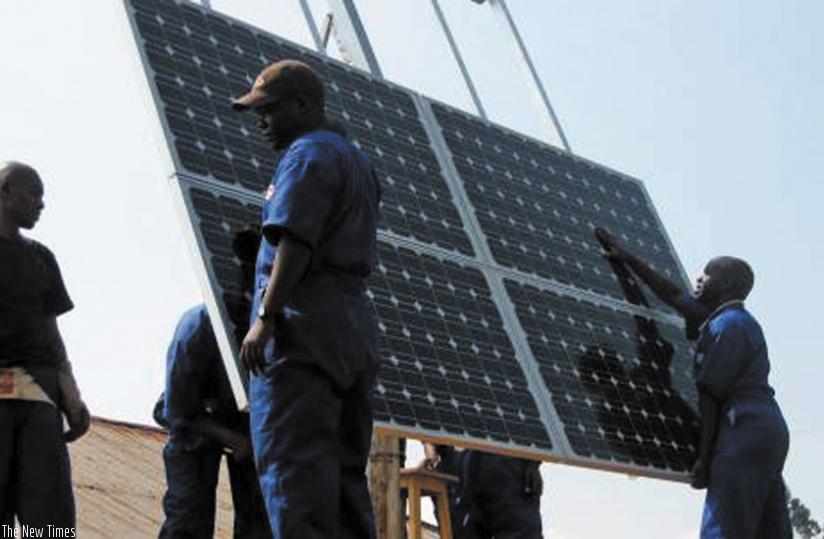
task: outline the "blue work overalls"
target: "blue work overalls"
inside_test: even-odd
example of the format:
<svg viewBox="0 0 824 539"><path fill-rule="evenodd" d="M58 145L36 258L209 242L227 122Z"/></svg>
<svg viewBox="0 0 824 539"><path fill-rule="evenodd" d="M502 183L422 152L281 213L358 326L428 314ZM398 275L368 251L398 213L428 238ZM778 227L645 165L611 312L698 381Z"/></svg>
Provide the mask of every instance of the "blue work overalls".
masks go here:
<svg viewBox="0 0 824 539"><path fill-rule="evenodd" d="M695 372L698 389L718 403L720 411L715 445L710 464L709 481L702 520L701 539L789 539L792 535L788 514L782 471L789 444L788 429L768 383L769 363L765 339L758 323L744 308L742 302L733 302L720 307L702 326L695 357Z"/></svg>
<svg viewBox="0 0 824 539"><path fill-rule="evenodd" d="M297 138L281 158L261 211L263 237L257 261L256 289L250 322L255 323L258 306L267 285L282 234L308 245L312 254L310 266L290 295L283 310L275 315L274 339L266 348L264 373L250 377L250 403L252 438L260 482L275 539L299 539L370 538L375 532L365 472L372 431L371 393L378 361L373 311L365 295L365 278L375 264L379 185L367 158L338 133L323 128Z"/></svg>
<svg viewBox="0 0 824 539"><path fill-rule="evenodd" d="M540 510L540 491L531 490L536 487L530 484L529 467L537 464L524 459L504 456L473 450L463 451L460 495L456 505L457 528L453 530L454 539L539 539L543 537Z"/></svg>
<svg viewBox="0 0 824 539"><path fill-rule="evenodd" d="M212 538L214 534L216 495L220 464L224 451L221 443L190 428L188 421L204 414L227 428L241 432L247 430L248 418L236 410L215 337L205 306L201 305L186 311L179 322L167 354L166 384L164 394L155 412L155 419L170 430L170 436L163 452L167 481L167 490L162 501L166 517L159 533L160 539L171 539L185 537ZM230 455L227 459L234 511L233 538L238 539L269 539L271 535L257 482L257 476L252 459L238 461Z"/></svg>

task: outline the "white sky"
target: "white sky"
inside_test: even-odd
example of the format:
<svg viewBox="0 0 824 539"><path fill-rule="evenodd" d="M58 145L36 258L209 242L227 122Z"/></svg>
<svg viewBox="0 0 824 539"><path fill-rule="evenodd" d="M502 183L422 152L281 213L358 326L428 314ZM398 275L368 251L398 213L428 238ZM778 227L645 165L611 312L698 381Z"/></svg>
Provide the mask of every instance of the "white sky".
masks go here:
<svg viewBox="0 0 824 539"><path fill-rule="evenodd" d="M814 0L766 1L508 0L575 153L643 179L689 274L694 275L713 254L736 254L751 261L758 279L749 306L762 323L772 352L773 382L793 435L785 477L794 493L804 500L819 520L824 518L824 470L818 458L824 451L819 342L821 319L824 220L821 215L824 127L824 36L820 31L824 5ZM0 159L18 159L36 166L46 182L46 211L34 234L56 252L77 308L60 321L87 402L97 415L145 423L161 386L164 351L178 315L201 298L165 180L167 159L122 5L116 0L53 1L3 0L0 4L0 73ZM695 537L703 497L685 486L559 466L543 466L549 483L543 502L546 535L561 538L625 538ZM358 5L387 78L459 107L472 106L426 0L359 0ZM542 136L522 75L513 65L507 44L487 9L466 0L441 0L491 117L515 129ZM296 0L214 0L213 6L309 46L310 40Z"/></svg>

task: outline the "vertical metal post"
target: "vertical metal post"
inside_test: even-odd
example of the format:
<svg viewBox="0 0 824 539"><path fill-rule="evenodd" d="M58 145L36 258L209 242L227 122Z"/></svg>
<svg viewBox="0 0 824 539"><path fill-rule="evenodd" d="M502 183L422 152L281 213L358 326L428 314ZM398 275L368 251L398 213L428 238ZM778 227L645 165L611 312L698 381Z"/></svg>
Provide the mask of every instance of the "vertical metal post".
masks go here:
<svg viewBox="0 0 824 539"><path fill-rule="evenodd" d="M566 151L571 152L570 146L565 136L559 121L552 107L546 91L534 66L504 0L488 0L498 19L499 23L510 38L515 49L518 62L531 79L534 86L534 92L538 102L548 115L545 123L550 132L550 143L562 145Z"/></svg>
<svg viewBox="0 0 824 539"><path fill-rule="evenodd" d="M332 13L336 32L343 49L341 53L357 67L369 72L376 77L383 78L380 68L364 27L359 16L353 0L327 0Z"/></svg>
<svg viewBox="0 0 824 539"><path fill-rule="evenodd" d="M473 101L478 114L484 119L488 119L479 96L474 85L451 32L445 17L440 7L439 0L431 0L434 10L444 32L446 36L451 49Z"/></svg>
<svg viewBox="0 0 824 539"><path fill-rule="evenodd" d="M300 0L300 5L317 50L323 54L326 52L325 47L310 7L307 0Z"/></svg>

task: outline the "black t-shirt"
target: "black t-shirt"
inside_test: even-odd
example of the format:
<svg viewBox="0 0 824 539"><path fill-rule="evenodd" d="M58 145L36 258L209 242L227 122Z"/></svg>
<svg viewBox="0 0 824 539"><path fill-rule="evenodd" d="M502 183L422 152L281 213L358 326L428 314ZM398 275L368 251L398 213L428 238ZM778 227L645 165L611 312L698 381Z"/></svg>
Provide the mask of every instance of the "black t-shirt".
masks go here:
<svg viewBox="0 0 824 539"><path fill-rule="evenodd" d="M31 239L25 238L6 239L0 237L0 367L55 364L57 360L55 352L47 337L46 322L49 316L57 316L70 310L73 306L67 292L55 257L45 246Z"/></svg>

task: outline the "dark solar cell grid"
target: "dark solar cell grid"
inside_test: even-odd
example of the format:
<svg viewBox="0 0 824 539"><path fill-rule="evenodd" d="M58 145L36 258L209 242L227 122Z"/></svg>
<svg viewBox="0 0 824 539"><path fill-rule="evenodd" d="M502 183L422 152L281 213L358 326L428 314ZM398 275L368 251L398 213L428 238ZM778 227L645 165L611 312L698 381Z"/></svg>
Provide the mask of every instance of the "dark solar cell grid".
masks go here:
<svg viewBox="0 0 824 539"><path fill-rule="evenodd" d="M518 317L527 334L530 348L535 357L573 450L580 456L681 472L689 471L696 449L697 425L694 411L696 395L691 382L691 348L678 327L507 280L506 288L515 305Z"/></svg>
<svg viewBox="0 0 824 539"><path fill-rule="evenodd" d="M433 109L495 260L503 266L594 292L622 298L621 290L593 235L594 228L599 225L610 229L632 249L676 282L683 282L675 259L641 188L637 183L606 169L581 160L530 139L488 124L447 107L435 103Z"/></svg>
<svg viewBox="0 0 824 539"><path fill-rule="evenodd" d="M230 334L234 336L236 344L246 335L251 307L251 287L254 279L253 264L244 267L233 251L232 245L235 235L249 225L255 226L260 220L260 206L242 202L233 198L219 195L198 187L189 187L188 194L197 219L192 219L193 229L201 236L208 252L203 258L212 269L217 280L216 296L221 300L231 321Z"/></svg>
<svg viewBox="0 0 824 539"><path fill-rule="evenodd" d="M379 317L384 361L380 371L377 392L381 399L376 405L376 417L386 421L472 437L547 449L552 447L507 335L485 279L479 270L381 242L378 269L369 280L369 293Z"/></svg>
<svg viewBox="0 0 824 539"><path fill-rule="evenodd" d="M357 145L369 153L384 187L382 206L382 229L471 255L473 251L411 96L406 92L267 34L252 31L249 27L186 2L150 0L133 0L134 18L148 62L154 71L154 82L180 164L187 171L260 193L268 186L278 158L257 131L255 115L232 112L229 106L231 98L244 94L264 65L280 59L297 58L315 67L326 82L328 117L347 128Z"/></svg>

